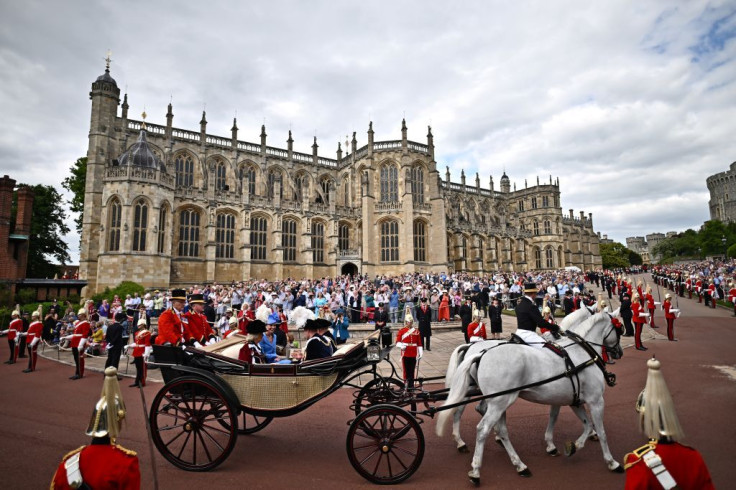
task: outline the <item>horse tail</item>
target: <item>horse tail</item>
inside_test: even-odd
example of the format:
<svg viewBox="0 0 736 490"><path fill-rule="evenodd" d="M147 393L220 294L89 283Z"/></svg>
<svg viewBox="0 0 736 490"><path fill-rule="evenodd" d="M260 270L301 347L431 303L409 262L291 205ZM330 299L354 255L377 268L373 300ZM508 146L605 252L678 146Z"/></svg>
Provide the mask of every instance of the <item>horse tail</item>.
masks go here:
<svg viewBox="0 0 736 490"><path fill-rule="evenodd" d="M462 362L466 351L468 346L464 344L460 344L452 353L448 365L445 380L445 387L450 389L453 377L458 365Z"/></svg>
<svg viewBox="0 0 736 490"><path fill-rule="evenodd" d="M471 367L482 357L484 353L478 353L467 358L460 364L454 374L449 392L448 397L443 406L453 404L458 402L465 398L471 381L470 372ZM448 420L454 413L457 408L444 410L439 412L436 427L436 432L439 437L443 437L444 429Z"/></svg>

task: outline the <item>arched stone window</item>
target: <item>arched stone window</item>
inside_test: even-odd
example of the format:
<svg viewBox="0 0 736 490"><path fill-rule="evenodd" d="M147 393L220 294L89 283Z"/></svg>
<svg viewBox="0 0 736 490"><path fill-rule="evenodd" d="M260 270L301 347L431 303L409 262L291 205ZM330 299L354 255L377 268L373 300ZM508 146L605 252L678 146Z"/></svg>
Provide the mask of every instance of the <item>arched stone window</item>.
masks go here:
<svg viewBox="0 0 736 490"><path fill-rule="evenodd" d="M461 236L460 253L460 258L465 259L463 258L467 258L467 240L465 236Z"/></svg>
<svg viewBox="0 0 736 490"><path fill-rule="evenodd" d="M412 199L413 203L424 203L424 172L422 166L416 166L412 168L412 183L411 181Z"/></svg>
<svg viewBox="0 0 736 490"><path fill-rule="evenodd" d="M185 209L180 212L179 219L179 232L178 255L182 257L199 257L200 230L200 214L197 210L191 209Z"/></svg>
<svg viewBox="0 0 736 490"><path fill-rule="evenodd" d="M518 210L520 211L524 211L524 202L522 198L518 203Z"/></svg>
<svg viewBox="0 0 736 490"><path fill-rule="evenodd" d="M545 251L546 258L547 268L550 269L554 268L554 254L552 249L548 247Z"/></svg>
<svg viewBox="0 0 736 490"><path fill-rule="evenodd" d="M311 246L313 254L313 262L321 264L324 263L324 241L325 225L321 222L313 222L312 227Z"/></svg>
<svg viewBox="0 0 736 490"><path fill-rule="evenodd" d="M251 217L250 230L251 260L266 260L267 228L267 221L265 217L255 216L257 217Z"/></svg>
<svg viewBox="0 0 736 490"><path fill-rule="evenodd" d="M272 171L268 173L267 182L267 194L270 199L275 197L274 191L276 182L282 183L281 173L277 171ZM279 185L279 195L280 199L283 199L283 185Z"/></svg>
<svg viewBox="0 0 736 490"><path fill-rule="evenodd" d="M216 165L216 171L215 188L217 191L221 191L226 190L227 183L226 178L226 164L222 161L218 160L218 162Z"/></svg>
<svg viewBox="0 0 736 490"><path fill-rule="evenodd" d="M282 243L284 262L296 262L296 247L297 233L296 235L297 226L296 221L292 219L284 219L282 222Z"/></svg>
<svg viewBox="0 0 736 490"><path fill-rule="evenodd" d="M343 251L345 250L349 250L350 246L350 242L349 238L350 228L347 224L340 224L338 230L338 246L339 250Z"/></svg>
<svg viewBox="0 0 736 490"><path fill-rule="evenodd" d="M534 250L535 264L535 268L537 269L541 269L542 267L542 259L541 250L537 247L535 247Z"/></svg>
<svg viewBox="0 0 736 490"><path fill-rule="evenodd" d="M164 253L165 249L165 243L167 226L168 214L168 205L163 205L160 209L159 214L158 237L158 243L157 250L160 254Z"/></svg>
<svg viewBox="0 0 736 490"><path fill-rule="evenodd" d="M217 215L216 226L216 235L215 239L216 243L216 258L232 259L234 256L235 230L235 222L236 218L233 214L225 213L221 213Z"/></svg>
<svg viewBox="0 0 736 490"><path fill-rule="evenodd" d="M192 157L186 154L180 154L175 159L176 187L192 187L194 182L194 163Z"/></svg>
<svg viewBox="0 0 736 490"><path fill-rule="evenodd" d="M330 185L330 180L327 178L323 178L320 182L320 186L325 200L325 204L329 204L330 195L329 197Z"/></svg>
<svg viewBox="0 0 736 490"><path fill-rule="evenodd" d="M538 198L534 197L531 199L531 203L532 209L537 209L537 199Z"/></svg>
<svg viewBox="0 0 736 490"><path fill-rule="evenodd" d="M535 220L533 223L533 234L536 236L540 234L539 231L539 225L538 221Z"/></svg>
<svg viewBox="0 0 736 490"><path fill-rule="evenodd" d="M426 262L426 225L424 221L416 220L413 225L414 256L414 260L420 262Z"/></svg>
<svg viewBox="0 0 736 490"><path fill-rule="evenodd" d="M303 201L303 196L305 187L305 183L306 177L303 175L298 175L295 179L294 199L299 202Z"/></svg>
<svg viewBox="0 0 736 490"><path fill-rule="evenodd" d="M546 208L547 207L549 207L549 197L547 196L543 196L542 199L542 206Z"/></svg>
<svg viewBox="0 0 736 490"><path fill-rule="evenodd" d="M551 227L551 223L549 220L545 220L544 223L544 233L547 234L551 234L552 232Z"/></svg>
<svg viewBox="0 0 736 490"><path fill-rule="evenodd" d="M381 224L380 240L381 244L380 248L381 252L381 262L395 262L399 260L399 247L398 222L394 220L385 220Z"/></svg>
<svg viewBox="0 0 736 490"><path fill-rule="evenodd" d="M108 214L109 218L108 227L108 251L120 251L120 236L122 217L122 206L120 200L115 197L108 205Z"/></svg>
<svg viewBox="0 0 736 490"><path fill-rule="evenodd" d="M247 189L243 187L243 192L247 192L248 195L252 196L256 196L256 173L255 169L251 166L240 166L240 173L239 177L241 182L241 188L243 184L243 182L247 177L248 181L248 185Z"/></svg>
<svg viewBox="0 0 736 490"><path fill-rule="evenodd" d="M380 202L398 202L398 171L396 166L392 164L384 164L380 170Z"/></svg>
<svg viewBox="0 0 736 490"><path fill-rule="evenodd" d="M146 251L146 244L148 221L148 206L143 199L140 199L135 202L134 209L133 243L132 248L133 251Z"/></svg>

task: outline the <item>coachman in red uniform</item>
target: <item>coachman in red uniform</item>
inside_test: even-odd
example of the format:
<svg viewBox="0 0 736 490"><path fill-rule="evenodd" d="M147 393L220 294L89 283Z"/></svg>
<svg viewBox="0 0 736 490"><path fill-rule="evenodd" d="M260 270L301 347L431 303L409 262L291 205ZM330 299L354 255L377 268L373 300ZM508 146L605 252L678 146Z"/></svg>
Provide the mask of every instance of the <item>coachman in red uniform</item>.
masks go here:
<svg viewBox="0 0 736 490"><path fill-rule="evenodd" d="M138 458L135 452L114 443L120 432L122 423L126 413L125 407L117 378L117 369L109 366L105 371L105 379L101 396L96 405L86 434L93 437L90 445L80 447L64 456L53 477L50 488L63 490L80 488L135 490L140 488L140 471Z"/></svg>
<svg viewBox="0 0 736 490"><path fill-rule="evenodd" d="M208 322L206 317L203 313L205 303L202 294L192 294L189 299L189 303L192 309L185 315L187 322L185 328L184 337L187 344L200 348L205 344L214 343L216 339L214 332Z"/></svg>
<svg viewBox="0 0 736 490"><path fill-rule="evenodd" d="M26 337L26 345L28 346L29 360L27 369L23 370L24 373L29 373L35 371L38 355L37 353L38 345L41 340L43 329L43 324L40 320L42 313L42 306L39 306L38 310L33 312L32 316L32 320L26 332L22 334Z"/></svg>
<svg viewBox="0 0 736 490"><path fill-rule="evenodd" d="M78 319L75 325L73 334L64 338L70 338L70 345L75 362L75 374L68 379L76 380L82 378L84 374L85 348L88 340L92 333L91 327L87 319L87 312L86 308L82 308L77 312Z"/></svg>
<svg viewBox="0 0 736 490"><path fill-rule="evenodd" d="M20 338L19 333L23 332L23 321L21 320L20 307L18 305L11 315L11 320L7 330L2 331L0 333L8 335L8 343L10 351L10 359L4 363L6 364L14 364L17 360L19 352L19 344Z"/></svg>
<svg viewBox="0 0 736 490"><path fill-rule="evenodd" d="M699 452L678 442L683 436L683 432L674 409L674 405L660 369L661 363L652 357L647 363L649 369L646 385L637 402L637 410L640 415L640 429L649 439L648 443L625 456L626 481L625 489L630 490L659 489L657 488L687 490L712 490L714 486L706 464Z"/></svg>
<svg viewBox="0 0 736 490"><path fill-rule="evenodd" d="M179 346L184 343L184 335L187 328L186 324L188 323L182 312L186 301L186 294L184 290L178 289L173 290L171 299L172 307L161 314L158 320L158 334L155 341L155 345L164 345Z"/></svg>
<svg viewBox="0 0 736 490"><path fill-rule="evenodd" d="M405 386L408 390L414 387L414 382L417 365L417 361L421 359L423 355L422 339L418 329L413 326L414 320L410 312L407 311L405 318L404 327L398 331L395 346L401 350L402 365L403 371L403 378L405 381Z"/></svg>

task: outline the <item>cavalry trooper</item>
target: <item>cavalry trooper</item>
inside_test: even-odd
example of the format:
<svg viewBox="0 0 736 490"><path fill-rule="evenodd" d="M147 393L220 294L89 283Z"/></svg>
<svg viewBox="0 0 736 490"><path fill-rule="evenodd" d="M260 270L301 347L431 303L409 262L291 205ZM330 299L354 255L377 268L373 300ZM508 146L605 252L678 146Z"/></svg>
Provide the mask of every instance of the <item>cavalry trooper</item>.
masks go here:
<svg viewBox="0 0 736 490"><path fill-rule="evenodd" d="M172 293L171 301L172 307L161 314L158 320L158 334L155 341L155 345L165 345L178 346L184 343L184 334L187 329L188 321L184 315L183 310L186 299L186 292L181 289L174 289Z"/></svg>
<svg viewBox="0 0 736 490"><path fill-rule="evenodd" d="M423 355L422 339L419 330L413 326L414 320L408 309L405 316L404 327L399 330L397 334L395 346L400 349L402 362L403 374L406 389L413 389L414 383L417 361L421 359Z"/></svg>
<svg viewBox="0 0 736 490"><path fill-rule="evenodd" d="M91 327L87 319L87 310L83 307L77 312L78 320L75 322L73 334L65 336L64 338L70 338L70 344L75 363L75 374L68 379L76 380L82 378L84 375L85 349L88 338L91 336Z"/></svg>
<svg viewBox="0 0 736 490"><path fill-rule="evenodd" d="M626 482L625 489L647 489L651 488L708 490L714 488L708 469L700 453L694 449L679 443L683 436L683 432L676 414L671 396L660 369L661 365L659 360L652 358L647 362L648 374L645 388L639 396L636 407L640 417L640 430L649 439L648 443L625 456Z"/></svg>
<svg viewBox="0 0 736 490"><path fill-rule="evenodd" d="M487 338L486 326L482 320L483 314L482 310L474 309L472 315L474 320L468 325L467 332L467 336L469 340L469 343L474 343L488 339Z"/></svg>
<svg viewBox="0 0 736 490"><path fill-rule="evenodd" d="M105 371L105 378L101 395L94 409L86 434L92 437L91 444L79 448L65 455L58 467L50 485L50 489L77 489L81 488L100 489L139 489L141 480L138 458L135 452L114 444L121 430L122 422L127 414L117 378L117 369L109 366Z"/></svg>
<svg viewBox="0 0 736 490"><path fill-rule="evenodd" d="M8 343L10 351L10 359L4 363L6 364L14 364L17 360L19 352L19 344L20 338L19 334L23 331L23 322L21 318L20 308L18 304L11 314L12 319L9 324L8 329L1 332L0 333L8 335Z"/></svg>
<svg viewBox="0 0 736 490"><path fill-rule="evenodd" d="M516 307L517 327L515 334L528 344L541 349L546 342L541 336L536 333L537 328L550 330L553 336L557 336L559 331L559 326L555 324L551 324L545 321L534 299L538 290L536 284L531 282L524 285L524 295L520 300Z"/></svg>
<svg viewBox="0 0 736 490"><path fill-rule="evenodd" d="M32 321L27 331L21 334L26 337L26 343L28 347L29 359L27 369L23 370L24 373L29 373L35 371L38 355L37 353L38 345L41 339L43 331L43 324L40 320L42 312L42 306L39 306L38 310L33 312L32 317Z"/></svg>
<svg viewBox="0 0 736 490"><path fill-rule="evenodd" d="M151 343L151 334L147 328L147 322L145 317L138 320L138 328L134 336L134 342L125 346L125 349L133 349L132 354L136 370L136 376L135 381L130 387L146 386L147 368L146 362L152 350Z"/></svg>

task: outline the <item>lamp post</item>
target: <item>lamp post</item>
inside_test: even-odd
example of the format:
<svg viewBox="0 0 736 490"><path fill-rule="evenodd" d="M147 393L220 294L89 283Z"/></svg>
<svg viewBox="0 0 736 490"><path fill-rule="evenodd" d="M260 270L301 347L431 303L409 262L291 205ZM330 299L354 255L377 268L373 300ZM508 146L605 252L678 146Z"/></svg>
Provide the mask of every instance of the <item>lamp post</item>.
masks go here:
<svg viewBox="0 0 736 490"><path fill-rule="evenodd" d="M701 259L701 254L702 250L701 247L698 247L698 259Z"/></svg>
<svg viewBox="0 0 736 490"><path fill-rule="evenodd" d="M724 262L726 261L727 257L727 247L726 249L727 240L725 236L726 235L723 235L721 240L723 245L724 254L723 258Z"/></svg>

